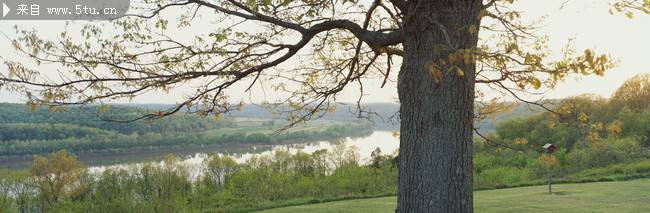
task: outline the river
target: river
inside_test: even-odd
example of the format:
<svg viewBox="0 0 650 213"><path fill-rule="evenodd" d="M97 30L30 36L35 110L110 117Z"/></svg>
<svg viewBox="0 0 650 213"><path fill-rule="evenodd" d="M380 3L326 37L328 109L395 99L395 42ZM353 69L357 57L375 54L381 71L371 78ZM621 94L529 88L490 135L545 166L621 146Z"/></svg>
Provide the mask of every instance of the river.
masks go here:
<svg viewBox="0 0 650 213"><path fill-rule="evenodd" d="M369 162L371 154L377 147L381 150L383 154L393 154L399 147L399 137L396 137L393 132L387 131L375 131L368 136L355 138L349 137L343 139L339 141L321 141L293 144L269 145L253 145L249 147L237 149L238 151L229 150L222 152L218 150L213 152L204 152L198 151L180 156L182 158L181 163L187 166L190 170L191 176L196 177L199 173L203 160L211 153L216 153L222 155L228 155L234 158L237 162L242 163L255 155L271 155L276 150L284 150L293 153L300 151L307 153L312 153L320 149L332 150L338 144L342 143L349 147L353 147L359 155L359 163L364 164ZM110 167L117 167L122 168L137 167L143 165L143 163L119 163L110 165L91 166L89 169L92 173L100 172ZM150 161L154 163L162 163L162 161Z"/></svg>

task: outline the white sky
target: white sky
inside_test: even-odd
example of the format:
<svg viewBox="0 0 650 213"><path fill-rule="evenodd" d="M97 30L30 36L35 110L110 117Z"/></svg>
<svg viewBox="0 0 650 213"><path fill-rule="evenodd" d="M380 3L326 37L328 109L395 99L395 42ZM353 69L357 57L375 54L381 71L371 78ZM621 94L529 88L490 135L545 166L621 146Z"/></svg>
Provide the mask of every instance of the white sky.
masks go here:
<svg viewBox="0 0 650 213"><path fill-rule="evenodd" d="M604 77L591 76L580 79L572 77L543 96L547 98L561 98L586 93L592 93L608 97L627 79L639 73L650 72L650 57L647 53L650 48L650 15L639 14L633 19L627 19L623 14L609 15L611 0L544 0L519 0L518 6L524 12L521 16L527 19L536 19L542 16L547 16L539 33L550 35L550 45L552 49L558 50L565 45L569 38L575 38L573 47L579 50L586 48L593 48L599 53L607 53L618 60L618 66L608 71ZM0 57L5 59L24 60L29 60L17 54L11 46L10 40L4 36L12 38L14 25L24 28L34 28L46 35L55 35L63 29L65 21L10 21L0 20L0 30L4 35L0 35ZM365 91L364 102L395 102L397 96L395 84L387 85L384 89L379 88L380 80L367 82L364 86ZM185 89L179 89L167 94L148 94L134 100L139 103L175 103L183 97ZM255 102L266 100L272 101L280 97L271 90L262 91L258 88L251 99ZM354 86L344 90L339 101L346 102L354 102L358 97L358 88ZM229 94L235 103L238 99L249 100L248 94L243 94L244 84L238 88L232 89ZM0 91L0 102L21 102L21 97L4 91ZM0 69L7 69L3 64ZM290 66L294 61L284 65ZM564 7L560 9L565 1Z"/></svg>

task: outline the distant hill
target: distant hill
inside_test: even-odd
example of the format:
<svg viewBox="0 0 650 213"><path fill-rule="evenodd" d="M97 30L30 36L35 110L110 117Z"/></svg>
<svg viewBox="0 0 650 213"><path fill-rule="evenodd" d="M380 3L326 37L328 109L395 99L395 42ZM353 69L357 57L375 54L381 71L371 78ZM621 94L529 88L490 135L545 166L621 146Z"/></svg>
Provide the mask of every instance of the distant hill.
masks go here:
<svg viewBox="0 0 650 213"><path fill-rule="evenodd" d="M179 113L158 119L150 120L143 119L131 122L114 122L103 120L107 118L122 120L129 120L158 109L169 107L171 105L111 105L107 107L96 105L82 107L63 107L52 111L46 107L31 107L24 104L14 104L0 103L0 167L16 165L12 159L30 159L31 155L49 153L63 149L73 153L89 156L95 153L115 154L120 153L156 154L163 151L217 148L224 145L271 144L309 142L323 140L335 140L345 137L360 137L370 135L374 128L369 122L351 122L323 120L297 125L290 129L279 133L274 131L287 126L286 121L269 118L273 115L260 108L249 107L246 114L238 114L249 118L226 116L216 120L214 116L204 116L188 113Z"/></svg>
<svg viewBox="0 0 650 213"><path fill-rule="evenodd" d="M52 112L46 107L39 107L31 108L23 104L16 104L0 103L0 124L34 123L35 124L66 124L101 129L111 131L115 131L123 134L176 131L185 131L189 129L196 130L207 130L217 128L223 125L231 125L226 122L216 122L213 118L184 114L178 114L152 122L142 120L137 122L122 123L116 122L109 122L102 119L108 119L125 120L135 118L140 115L147 113L148 107L136 105L111 105L105 109L101 109L98 105L87 106L82 108L78 107L67 107L61 108L56 112Z"/></svg>
<svg viewBox="0 0 650 213"><path fill-rule="evenodd" d="M357 113L357 104L351 104L339 103L336 108L335 112L328 114L321 119L341 121L356 121L362 119L370 119L373 123L376 129L396 131L399 130L399 103L376 103L362 104L361 107L364 111L361 119ZM494 131L496 127L496 123L515 117L525 116L545 111L538 106L522 103L517 103L509 110L499 114L493 118L489 118L474 124L481 132L486 133ZM286 114L268 111L264 106L256 104L247 104L240 110L231 111L227 116L236 117L274 119L286 119ZM165 110L175 106L170 104L117 104L111 105L113 109L124 112L124 110L129 111L133 117L137 113L141 114L148 110Z"/></svg>
<svg viewBox="0 0 650 213"><path fill-rule="evenodd" d="M134 118L145 113L157 110L165 110L173 107L175 105L167 104L111 104L108 111L103 114L98 114L99 106L95 105L88 106L81 110L77 107L69 107L67 113L49 113L47 109L43 107L39 108L36 113L28 113L27 105L19 104L0 103L0 123L31 122L47 122L60 123L67 120L71 124L94 127L109 127L109 129L120 129L126 131L137 129L141 131L150 131L150 128L134 128L134 124L123 124L106 122L101 120L100 116L103 117L111 116L113 118ZM356 104L349 104L339 103L336 108L335 112L328 114L321 119L341 121L356 121L362 119L370 119L374 125L376 129L396 131L399 130L399 103L376 103L362 104L361 108L364 110L363 116L359 117ZM496 127L496 123L515 117L526 116L544 111L538 106L521 103L517 103L509 110L499 114L492 118L485 119L474 124L484 133L488 133L494 131ZM278 113L269 111L264 106L256 104L247 104L240 111L235 110L230 112L225 116L236 117L274 119L286 119L286 114ZM198 121L204 125L212 119L193 115L188 116L183 113L178 113L183 116L175 118L188 119ZM192 126L182 125L178 128L196 128ZM68 113L74 113L74 116L70 117ZM182 123L192 125L185 122Z"/></svg>

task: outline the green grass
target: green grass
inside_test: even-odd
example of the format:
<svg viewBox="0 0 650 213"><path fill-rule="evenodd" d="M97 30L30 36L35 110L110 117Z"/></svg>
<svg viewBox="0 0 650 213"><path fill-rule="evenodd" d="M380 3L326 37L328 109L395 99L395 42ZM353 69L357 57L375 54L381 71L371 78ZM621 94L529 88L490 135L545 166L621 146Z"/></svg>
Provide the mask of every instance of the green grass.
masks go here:
<svg viewBox="0 0 650 213"><path fill-rule="evenodd" d="M637 180L614 182L605 182L574 184L557 184L553 186L553 194L547 194L547 186L536 186L504 189L475 191L475 212L577 212L650 212L650 179L637 179ZM394 212L396 201L396 197L383 197L378 198L349 200L272 209L262 211L266 213L316 212Z"/></svg>

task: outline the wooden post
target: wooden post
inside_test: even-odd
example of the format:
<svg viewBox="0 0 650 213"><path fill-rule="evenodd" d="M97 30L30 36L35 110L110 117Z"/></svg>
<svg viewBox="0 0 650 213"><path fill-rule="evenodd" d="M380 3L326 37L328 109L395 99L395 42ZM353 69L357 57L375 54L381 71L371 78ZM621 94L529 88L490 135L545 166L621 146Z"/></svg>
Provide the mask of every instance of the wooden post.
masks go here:
<svg viewBox="0 0 650 213"><path fill-rule="evenodd" d="M549 165L548 174L548 190L549 194L552 194L552 167L553 166Z"/></svg>
<svg viewBox="0 0 650 213"><path fill-rule="evenodd" d="M550 195L552 192L552 169L554 161L552 157L554 157L551 155L555 152L556 148L553 144L547 143L542 147L544 150L545 154L543 154L548 162L547 161L548 169L548 189Z"/></svg>

